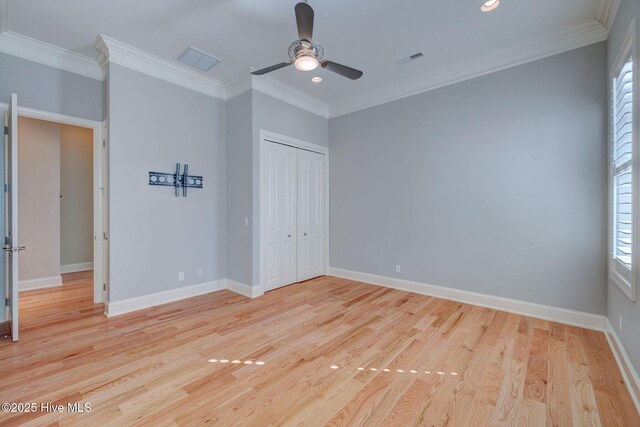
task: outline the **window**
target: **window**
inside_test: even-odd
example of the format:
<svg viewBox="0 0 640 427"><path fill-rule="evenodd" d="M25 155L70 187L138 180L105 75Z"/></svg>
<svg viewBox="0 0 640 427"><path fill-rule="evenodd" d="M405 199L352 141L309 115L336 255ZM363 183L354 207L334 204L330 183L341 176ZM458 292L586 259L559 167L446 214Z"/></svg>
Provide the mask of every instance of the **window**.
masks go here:
<svg viewBox="0 0 640 427"><path fill-rule="evenodd" d="M612 220L610 274L612 279L631 299L635 300L635 266L634 254L636 250L633 236L637 225L635 220L637 208L636 185L637 176L636 163L637 152L636 141L636 87L637 79L635 65L636 24L635 19L611 74L611 166Z"/></svg>

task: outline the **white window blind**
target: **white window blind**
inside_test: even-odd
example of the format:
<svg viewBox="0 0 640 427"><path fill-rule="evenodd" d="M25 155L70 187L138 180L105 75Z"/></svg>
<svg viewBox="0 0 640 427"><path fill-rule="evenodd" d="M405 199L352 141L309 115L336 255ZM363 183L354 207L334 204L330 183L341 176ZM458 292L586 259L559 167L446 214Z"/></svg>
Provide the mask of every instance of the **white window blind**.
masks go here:
<svg viewBox="0 0 640 427"><path fill-rule="evenodd" d="M631 286L631 280L633 245L633 187L634 171L633 116L634 105L633 92L633 58L629 57L613 80L612 118L613 142L612 158L613 180L613 239L612 246L613 252L614 268L620 277Z"/></svg>

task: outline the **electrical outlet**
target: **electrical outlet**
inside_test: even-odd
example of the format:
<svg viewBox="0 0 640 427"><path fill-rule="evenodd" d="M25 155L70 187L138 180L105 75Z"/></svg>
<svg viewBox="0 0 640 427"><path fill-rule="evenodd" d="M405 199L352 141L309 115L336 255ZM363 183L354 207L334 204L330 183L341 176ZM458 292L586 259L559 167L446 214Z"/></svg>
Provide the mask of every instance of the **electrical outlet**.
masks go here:
<svg viewBox="0 0 640 427"><path fill-rule="evenodd" d="M197 272L197 277L202 277L203 275L203 271L202 269L198 269Z"/></svg>
<svg viewBox="0 0 640 427"><path fill-rule="evenodd" d="M249 219L250 218L246 217L245 216L244 221L245 226L248 226L249 224Z"/></svg>
<svg viewBox="0 0 640 427"><path fill-rule="evenodd" d="M184 281L184 272L179 272L178 275L178 280L180 281Z"/></svg>
<svg viewBox="0 0 640 427"><path fill-rule="evenodd" d="M621 314L619 317L619 327L621 333L623 329L623 318Z"/></svg>
<svg viewBox="0 0 640 427"><path fill-rule="evenodd" d="M396 264L396 273L401 273L401 266L400 264Z"/></svg>

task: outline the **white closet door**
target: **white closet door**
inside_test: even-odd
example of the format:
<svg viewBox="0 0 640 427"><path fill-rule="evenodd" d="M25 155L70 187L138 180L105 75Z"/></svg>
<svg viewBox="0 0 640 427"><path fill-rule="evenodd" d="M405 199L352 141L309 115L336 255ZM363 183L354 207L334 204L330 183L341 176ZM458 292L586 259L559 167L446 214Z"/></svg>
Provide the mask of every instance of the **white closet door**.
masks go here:
<svg viewBox="0 0 640 427"><path fill-rule="evenodd" d="M297 280L302 281L317 277L325 274L325 231L324 227L325 221L325 198L324 155L300 149L298 153L298 180L297 215L298 233L297 256Z"/></svg>
<svg viewBox="0 0 640 427"><path fill-rule="evenodd" d="M266 219L265 266L266 271L265 280L265 290L270 290L296 282L296 237L296 200L297 150L291 147L274 143L268 143L265 150L266 204Z"/></svg>

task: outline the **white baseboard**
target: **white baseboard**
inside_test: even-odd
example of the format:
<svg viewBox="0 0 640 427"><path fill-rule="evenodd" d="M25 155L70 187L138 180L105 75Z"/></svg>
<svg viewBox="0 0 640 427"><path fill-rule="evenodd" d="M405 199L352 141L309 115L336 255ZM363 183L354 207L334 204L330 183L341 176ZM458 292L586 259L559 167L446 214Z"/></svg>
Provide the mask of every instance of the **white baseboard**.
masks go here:
<svg viewBox="0 0 640 427"><path fill-rule="evenodd" d="M183 287L119 301L109 302L106 306L106 313L108 317L111 317L160 305L217 291L222 290L226 288L226 278L214 281Z"/></svg>
<svg viewBox="0 0 640 427"><path fill-rule="evenodd" d="M260 290L256 287L254 287L231 279L227 279L227 284L226 288L231 291L245 296L251 298L255 298L263 295L263 293L258 291Z"/></svg>
<svg viewBox="0 0 640 427"><path fill-rule="evenodd" d="M640 412L640 378L629 358L624 347L608 318L605 318L605 334L621 372L623 378L638 412Z"/></svg>
<svg viewBox="0 0 640 427"><path fill-rule="evenodd" d="M19 280L19 290L22 291L40 289L54 287L58 286L62 286L62 279L60 275L56 276L46 277L41 278L25 280Z"/></svg>
<svg viewBox="0 0 640 427"><path fill-rule="evenodd" d="M605 316L517 300L450 288L376 275L352 271L338 268L329 267L329 275L381 286L470 304L557 322L600 331L604 330L604 322Z"/></svg>
<svg viewBox="0 0 640 427"><path fill-rule="evenodd" d="M67 273L77 272L84 271L93 270L94 266L94 262L84 262L86 263L81 263L62 265L61 266L60 270L62 274Z"/></svg>

